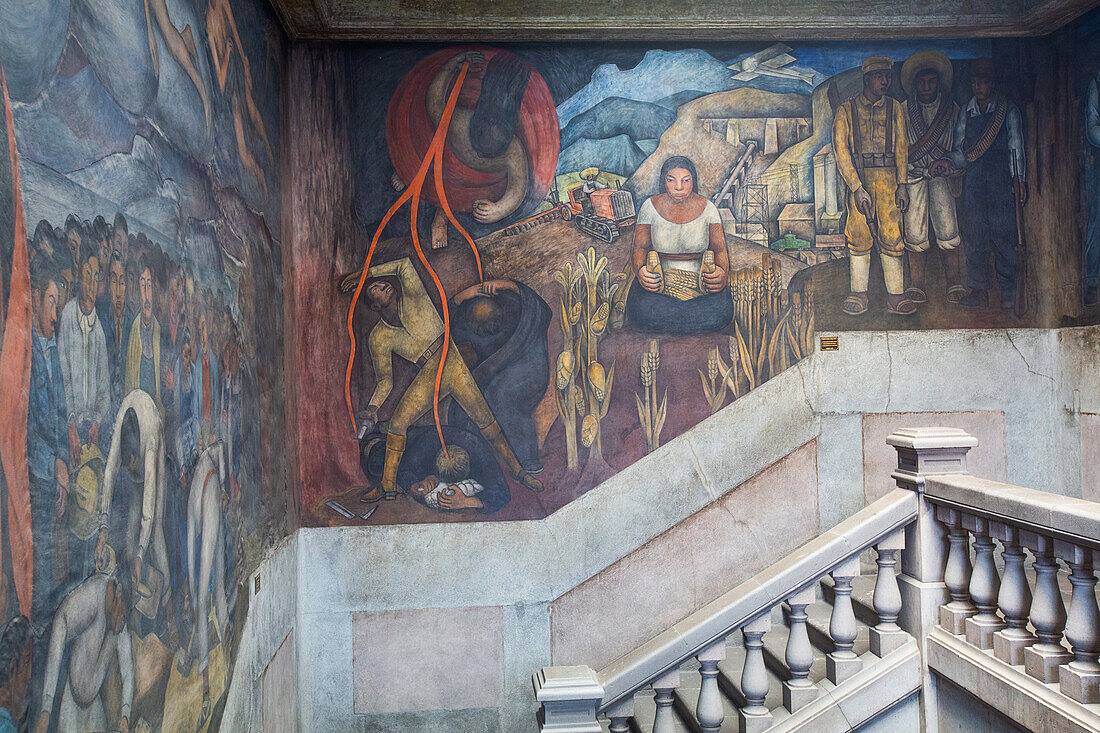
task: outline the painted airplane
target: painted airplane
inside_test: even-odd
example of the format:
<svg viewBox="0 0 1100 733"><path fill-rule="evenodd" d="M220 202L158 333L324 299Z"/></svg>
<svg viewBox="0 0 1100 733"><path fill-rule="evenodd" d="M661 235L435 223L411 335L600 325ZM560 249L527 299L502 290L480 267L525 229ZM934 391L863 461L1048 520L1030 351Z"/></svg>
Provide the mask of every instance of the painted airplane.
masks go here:
<svg viewBox="0 0 1100 733"><path fill-rule="evenodd" d="M762 75L780 78L798 80L813 85L814 72L810 71L806 72L795 70L787 67L797 60L788 53L793 49L780 43L745 58L729 66L732 71L738 72L732 78L739 81L750 81Z"/></svg>

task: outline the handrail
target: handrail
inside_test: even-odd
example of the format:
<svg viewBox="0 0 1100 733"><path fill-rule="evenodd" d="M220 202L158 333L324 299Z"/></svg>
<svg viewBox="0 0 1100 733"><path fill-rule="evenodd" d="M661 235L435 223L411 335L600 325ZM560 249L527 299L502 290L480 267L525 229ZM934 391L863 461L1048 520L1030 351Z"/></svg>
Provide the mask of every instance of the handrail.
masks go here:
<svg viewBox="0 0 1100 733"><path fill-rule="evenodd" d="M927 476L924 491L927 499L938 505L961 510L965 513L1008 524L1093 549L1100 549L1100 504L1093 502L975 477L968 474Z"/></svg>
<svg viewBox="0 0 1100 733"><path fill-rule="evenodd" d="M669 629L597 672L596 677L605 692L597 710L602 712L648 685L657 677L678 667L707 646L737 630L795 593L811 585L847 559L859 554L893 532L913 522L917 518L918 498L912 491L896 489L802 546L787 556L696 611Z"/></svg>

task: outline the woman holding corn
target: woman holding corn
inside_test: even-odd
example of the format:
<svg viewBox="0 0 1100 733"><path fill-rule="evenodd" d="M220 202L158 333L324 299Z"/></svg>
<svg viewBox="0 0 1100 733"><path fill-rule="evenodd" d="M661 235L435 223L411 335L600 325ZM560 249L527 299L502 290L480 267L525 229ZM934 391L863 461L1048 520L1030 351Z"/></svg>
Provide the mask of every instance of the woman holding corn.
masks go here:
<svg viewBox="0 0 1100 733"><path fill-rule="evenodd" d="M729 260L720 216L714 204L698 193L698 177L693 162L685 156L672 156L662 164L661 177L664 192L651 197L642 205L635 227L632 262L637 281L628 295L626 308L629 327L639 331L670 334L694 334L721 331L729 326L734 314L728 283Z"/></svg>

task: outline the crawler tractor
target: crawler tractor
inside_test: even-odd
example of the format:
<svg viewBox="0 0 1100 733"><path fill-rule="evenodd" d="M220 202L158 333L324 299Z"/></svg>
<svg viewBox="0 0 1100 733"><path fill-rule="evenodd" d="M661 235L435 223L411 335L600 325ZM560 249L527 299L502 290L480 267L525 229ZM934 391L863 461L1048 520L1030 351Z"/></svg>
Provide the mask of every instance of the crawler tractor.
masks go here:
<svg viewBox="0 0 1100 733"><path fill-rule="evenodd" d="M551 209L519 222L505 229L504 236L515 235L546 222L560 219L573 222L582 233L609 244L619 235L621 226L633 225L636 214L633 198L630 192L619 189L601 189L585 194L582 185L568 190L568 200Z"/></svg>

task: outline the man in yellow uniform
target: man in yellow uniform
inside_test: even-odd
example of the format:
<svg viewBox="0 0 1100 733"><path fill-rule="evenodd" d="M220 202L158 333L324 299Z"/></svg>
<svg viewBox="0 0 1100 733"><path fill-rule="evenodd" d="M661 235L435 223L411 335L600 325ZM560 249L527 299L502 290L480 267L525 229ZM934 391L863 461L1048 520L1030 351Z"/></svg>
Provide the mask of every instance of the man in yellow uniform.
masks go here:
<svg viewBox="0 0 1100 733"><path fill-rule="evenodd" d="M893 60L886 57L869 57L862 63L863 87L861 93L841 104L836 113L833 129L833 142L838 168L849 190L845 231L850 257L850 292L842 306L844 313L855 316L865 313L868 307L868 290L871 249L878 243L887 292L887 313L909 315L916 311L916 305L904 296L904 275L902 261L904 250L901 228L901 214L908 209L909 201L906 183L908 174L908 146L905 115L901 103L885 95L891 83Z"/></svg>
<svg viewBox="0 0 1100 733"><path fill-rule="evenodd" d="M384 466L381 483L361 498L366 501L395 498L400 491L396 481L398 465L404 452L408 427L432 409L436 378L442 352L444 325L410 260L402 259L371 267L364 290L370 307L381 316L367 338L375 374L375 388L362 421L364 432L371 432L376 424L378 412L393 388L392 357L396 355L415 365L418 372L395 406L388 425ZM450 343L440 385L440 398L451 396L477 426L507 470L519 481L532 491L542 491L542 484L522 469L457 348Z"/></svg>

